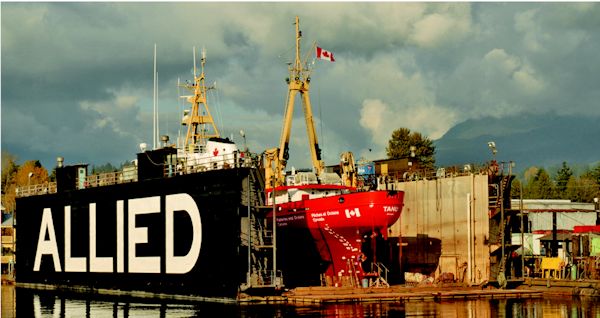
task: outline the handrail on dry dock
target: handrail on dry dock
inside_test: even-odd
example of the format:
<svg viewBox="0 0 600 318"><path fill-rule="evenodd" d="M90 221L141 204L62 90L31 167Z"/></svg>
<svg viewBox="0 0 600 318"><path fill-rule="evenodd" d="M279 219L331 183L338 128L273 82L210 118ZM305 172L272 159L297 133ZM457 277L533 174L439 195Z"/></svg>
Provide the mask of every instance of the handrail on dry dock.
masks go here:
<svg viewBox="0 0 600 318"><path fill-rule="evenodd" d="M164 177L169 177L206 171L245 167L253 168L259 166L260 162L260 156L256 154L248 152L236 152L229 154L214 157L210 159L202 158L191 161L181 162L175 165L163 164ZM120 171L88 175L82 183L77 177L75 184L80 184L85 188L98 187L131 182L134 182L138 180L137 166L126 167ZM16 187L16 197L23 197L53 193L57 192L57 182L48 182L43 184L38 184Z"/></svg>
<svg viewBox="0 0 600 318"><path fill-rule="evenodd" d="M57 193L57 186L56 182L47 182L42 184L36 184L18 187L15 189L16 193L16 197L26 197L35 195L39 195L53 193Z"/></svg>
<svg viewBox="0 0 600 318"><path fill-rule="evenodd" d="M137 181L137 173L133 174L133 171L137 172L137 169L130 171L119 171L99 174L95 174L87 176L86 175L84 188L97 187L118 184L130 182Z"/></svg>

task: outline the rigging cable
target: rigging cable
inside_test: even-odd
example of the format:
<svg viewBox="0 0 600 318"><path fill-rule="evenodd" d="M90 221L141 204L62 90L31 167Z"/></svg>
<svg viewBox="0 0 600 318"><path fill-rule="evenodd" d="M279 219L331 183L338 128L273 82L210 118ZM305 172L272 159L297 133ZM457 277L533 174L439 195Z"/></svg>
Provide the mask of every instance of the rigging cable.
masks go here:
<svg viewBox="0 0 600 318"><path fill-rule="evenodd" d="M221 111L220 96L219 92L216 87L217 87L216 80L213 85L214 91L216 92L212 93L211 91L211 95L214 100L215 100L217 115L217 117L219 125L218 129L222 132L224 132L223 120L222 118Z"/></svg>
<svg viewBox="0 0 600 318"><path fill-rule="evenodd" d="M177 91L178 111L178 115L176 118L179 116L183 116L182 102L180 90L180 79L178 76L177 83ZM180 145L181 133L181 129L182 125L180 124L179 126L177 140L177 148L181 148L184 146Z"/></svg>

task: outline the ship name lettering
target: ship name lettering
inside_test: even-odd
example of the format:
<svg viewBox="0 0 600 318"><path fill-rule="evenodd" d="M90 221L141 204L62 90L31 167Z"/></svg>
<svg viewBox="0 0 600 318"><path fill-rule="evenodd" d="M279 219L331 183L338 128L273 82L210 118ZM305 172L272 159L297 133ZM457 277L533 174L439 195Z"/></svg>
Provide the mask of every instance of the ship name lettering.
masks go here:
<svg viewBox="0 0 600 318"><path fill-rule="evenodd" d="M321 212L317 212L319 213L311 213L311 217L313 222L319 222L324 221L324 219L325 213Z"/></svg>
<svg viewBox="0 0 600 318"><path fill-rule="evenodd" d="M384 207L384 212L398 212L399 208L396 206L384 206L383 209Z"/></svg>
<svg viewBox="0 0 600 318"><path fill-rule="evenodd" d="M137 256L137 246L148 243L148 227L136 226L136 216L161 212L161 196L128 199L128 211L124 211L124 200L116 200L116 207L116 266L112 256L97 257L97 240L96 203L89 203L89 238L88 257L74 257L71 253L72 241L84 238L71 237L72 228L71 221L71 205L64 206L64 272L125 273L125 261L127 261L127 273L161 273L161 256ZM165 232L164 242L165 252L164 273L171 274L183 274L192 270L199 258L202 239L202 227L199 210L194 200L188 193L178 193L164 196L165 216L164 220ZM63 272L51 207L43 209L37 247L34 262L33 271L40 271L43 255L51 255L55 272ZM192 226L192 241L186 255L175 255L174 223L175 213L187 213ZM123 224L127 216L127 227ZM126 230L128 242L124 240ZM127 259L125 259L125 248L127 248Z"/></svg>

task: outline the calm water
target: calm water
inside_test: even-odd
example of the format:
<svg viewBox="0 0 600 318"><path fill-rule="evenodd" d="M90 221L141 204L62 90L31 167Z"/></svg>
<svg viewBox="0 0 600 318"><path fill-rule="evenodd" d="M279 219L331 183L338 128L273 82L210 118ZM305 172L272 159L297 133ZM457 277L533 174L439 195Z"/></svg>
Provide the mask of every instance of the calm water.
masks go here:
<svg viewBox="0 0 600 318"><path fill-rule="evenodd" d="M481 300L438 302L431 301L396 303L337 304L317 306L269 305L259 305L243 306L216 304L143 302L131 299L95 297L91 299L82 298L81 295L26 290L2 285L2 318L13 317L79 317L238 317L326 317L330 318L337 317L463 317L475 318L496 317L543 317L600 318L600 300L591 298L578 300L569 298Z"/></svg>

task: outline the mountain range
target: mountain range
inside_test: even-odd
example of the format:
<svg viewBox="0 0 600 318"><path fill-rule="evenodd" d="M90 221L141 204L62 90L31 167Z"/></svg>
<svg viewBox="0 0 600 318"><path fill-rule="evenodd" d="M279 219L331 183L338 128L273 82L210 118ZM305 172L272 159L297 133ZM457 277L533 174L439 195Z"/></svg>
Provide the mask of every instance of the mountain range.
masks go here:
<svg viewBox="0 0 600 318"><path fill-rule="evenodd" d="M500 118L488 117L468 120L455 126L439 139L434 141L436 149L436 166L461 166L468 163L483 163L495 158L487 143L491 141L495 143L497 152L495 156L498 161L514 161L516 171L522 171L532 166L543 167L550 167L559 165L566 161L568 165L592 165L600 162L600 123L597 117L591 117L571 115L541 114L527 114Z"/></svg>

